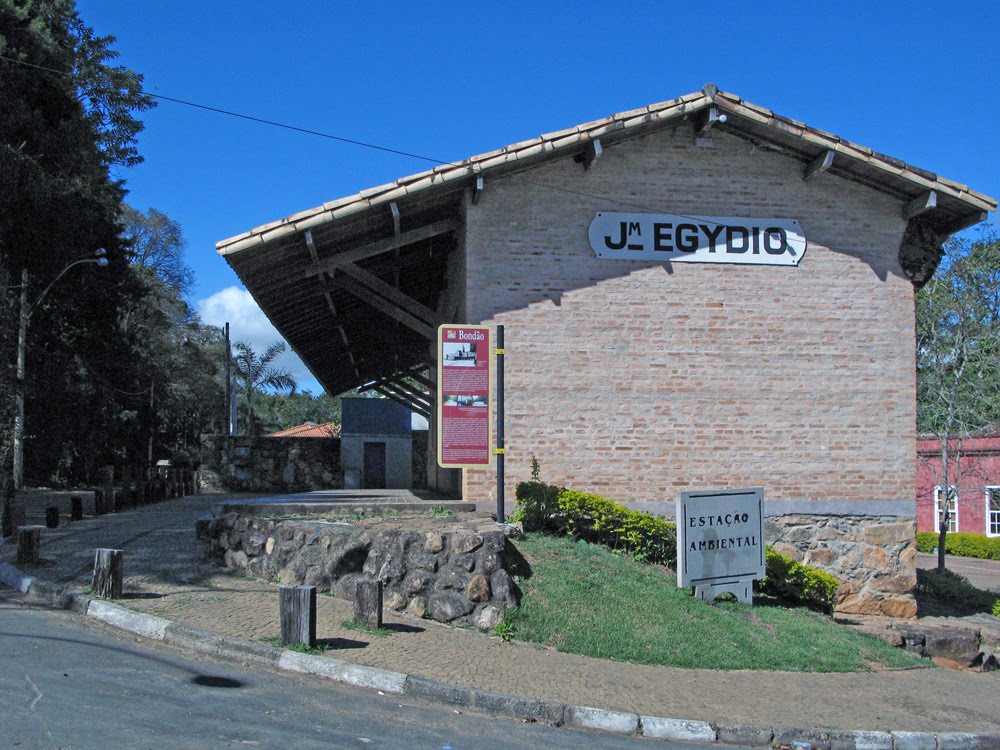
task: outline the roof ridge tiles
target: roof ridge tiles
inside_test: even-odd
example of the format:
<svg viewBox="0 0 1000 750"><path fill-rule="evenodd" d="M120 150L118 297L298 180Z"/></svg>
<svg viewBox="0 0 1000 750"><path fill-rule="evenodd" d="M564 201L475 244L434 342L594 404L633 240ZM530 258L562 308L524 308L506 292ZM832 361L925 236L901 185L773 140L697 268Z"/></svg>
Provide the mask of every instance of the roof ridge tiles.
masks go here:
<svg viewBox="0 0 1000 750"><path fill-rule="evenodd" d="M997 204L995 199L971 190L967 186L860 145L743 99L734 93L718 90L713 86L672 99L651 104L541 135L476 155L455 163L442 163L428 170L402 177L390 183L369 188L260 226L216 243L220 254L235 253L307 228L342 218L432 187L483 174L492 169L517 162L557 155L560 151L576 149L580 144L614 132L652 123L667 123L713 105L737 117L730 126L738 127L739 118L785 133L813 146L831 150L886 174L896 175L923 189L937 189L977 210L994 210Z"/></svg>

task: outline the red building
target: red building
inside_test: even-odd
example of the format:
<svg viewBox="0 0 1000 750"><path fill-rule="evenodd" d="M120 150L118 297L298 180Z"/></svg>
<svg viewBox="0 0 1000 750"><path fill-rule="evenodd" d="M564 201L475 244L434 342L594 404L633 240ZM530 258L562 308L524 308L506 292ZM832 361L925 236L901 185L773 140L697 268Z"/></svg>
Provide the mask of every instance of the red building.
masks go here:
<svg viewBox="0 0 1000 750"><path fill-rule="evenodd" d="M1000 433L991 433L962 440L959 461L949 468L951 515L949 531L985 534L1000 538ZM920 438L917 445L917 519L919 531L938 531L938 523L945 499L940 442L934 438Z"/></svg>

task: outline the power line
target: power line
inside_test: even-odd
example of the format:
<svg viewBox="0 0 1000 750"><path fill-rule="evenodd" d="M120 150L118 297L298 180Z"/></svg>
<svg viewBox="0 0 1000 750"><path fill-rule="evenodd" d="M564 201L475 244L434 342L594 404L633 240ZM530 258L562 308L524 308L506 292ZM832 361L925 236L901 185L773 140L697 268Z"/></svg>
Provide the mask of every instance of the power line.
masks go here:
<svg viewBox="0 0 1000 750"><path fill-rule="evenodd" d="M361 147L433 163L439 165L461 168L470 166L377 144L249 115L221 108L155 93L142 89L142 93L153 98L232 117ZM657 213L664 209L614 198L535 181L527 178L523 178L526 183L538 187L564 193L612 203L622 206ZM70 78L74 77L74 73L62 71L0 55L1 60ZM682 218L722 227L729 226L705 218L679 214L673 214Z"/></svg>

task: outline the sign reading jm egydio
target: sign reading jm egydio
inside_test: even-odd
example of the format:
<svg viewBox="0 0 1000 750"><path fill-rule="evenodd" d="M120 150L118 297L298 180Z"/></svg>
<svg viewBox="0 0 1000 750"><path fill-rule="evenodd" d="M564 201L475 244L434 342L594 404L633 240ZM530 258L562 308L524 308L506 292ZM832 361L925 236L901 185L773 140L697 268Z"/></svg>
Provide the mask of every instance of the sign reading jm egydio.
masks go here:
<svg viewBox="0 0 1000 750"><path fill-rule="evenodd" d="M590 225L588 234L591 247L599 258L685 262L798 266L806 250L806 240L797 220L724 217L702 217L666 214L624 213L598 212Z"/></svg>

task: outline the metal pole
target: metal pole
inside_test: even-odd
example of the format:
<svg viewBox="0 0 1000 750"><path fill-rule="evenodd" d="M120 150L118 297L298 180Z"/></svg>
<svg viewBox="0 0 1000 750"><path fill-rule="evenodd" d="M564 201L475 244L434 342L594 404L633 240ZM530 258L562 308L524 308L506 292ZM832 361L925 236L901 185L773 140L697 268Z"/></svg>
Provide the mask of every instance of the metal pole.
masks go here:
<svg viewBox="0 0 1000 750"><path fill-rule="evenodd" d="M20 301L20 317L18 339L16 374L16 406L13 454L13 478L15 490L23 490L23 471L24 453L23 438L25 415L25 372L26 338L29 319L29 311L27 299L28 277L28 270L23 267Z"/></svg>
<svg viewBox="0 0 1000 750"><path fill-rule="evenodd" d="M497 397L497 425L496 429L497 445L497 512L496 517L497 523L504 523L504 461L505 457L504 448L504 325L497 325L496 332L497 340L496 359Z"/></svg>
<svg viewBox="0 0 1000 750"><path fill-rule="evenodd" d="M231 408L232 394L231 353L230 338L230 325L227 321L224 326L225 340L225 412L224 427L225 433L228 437L233 434L232 427L232 406Z"/></svg>

